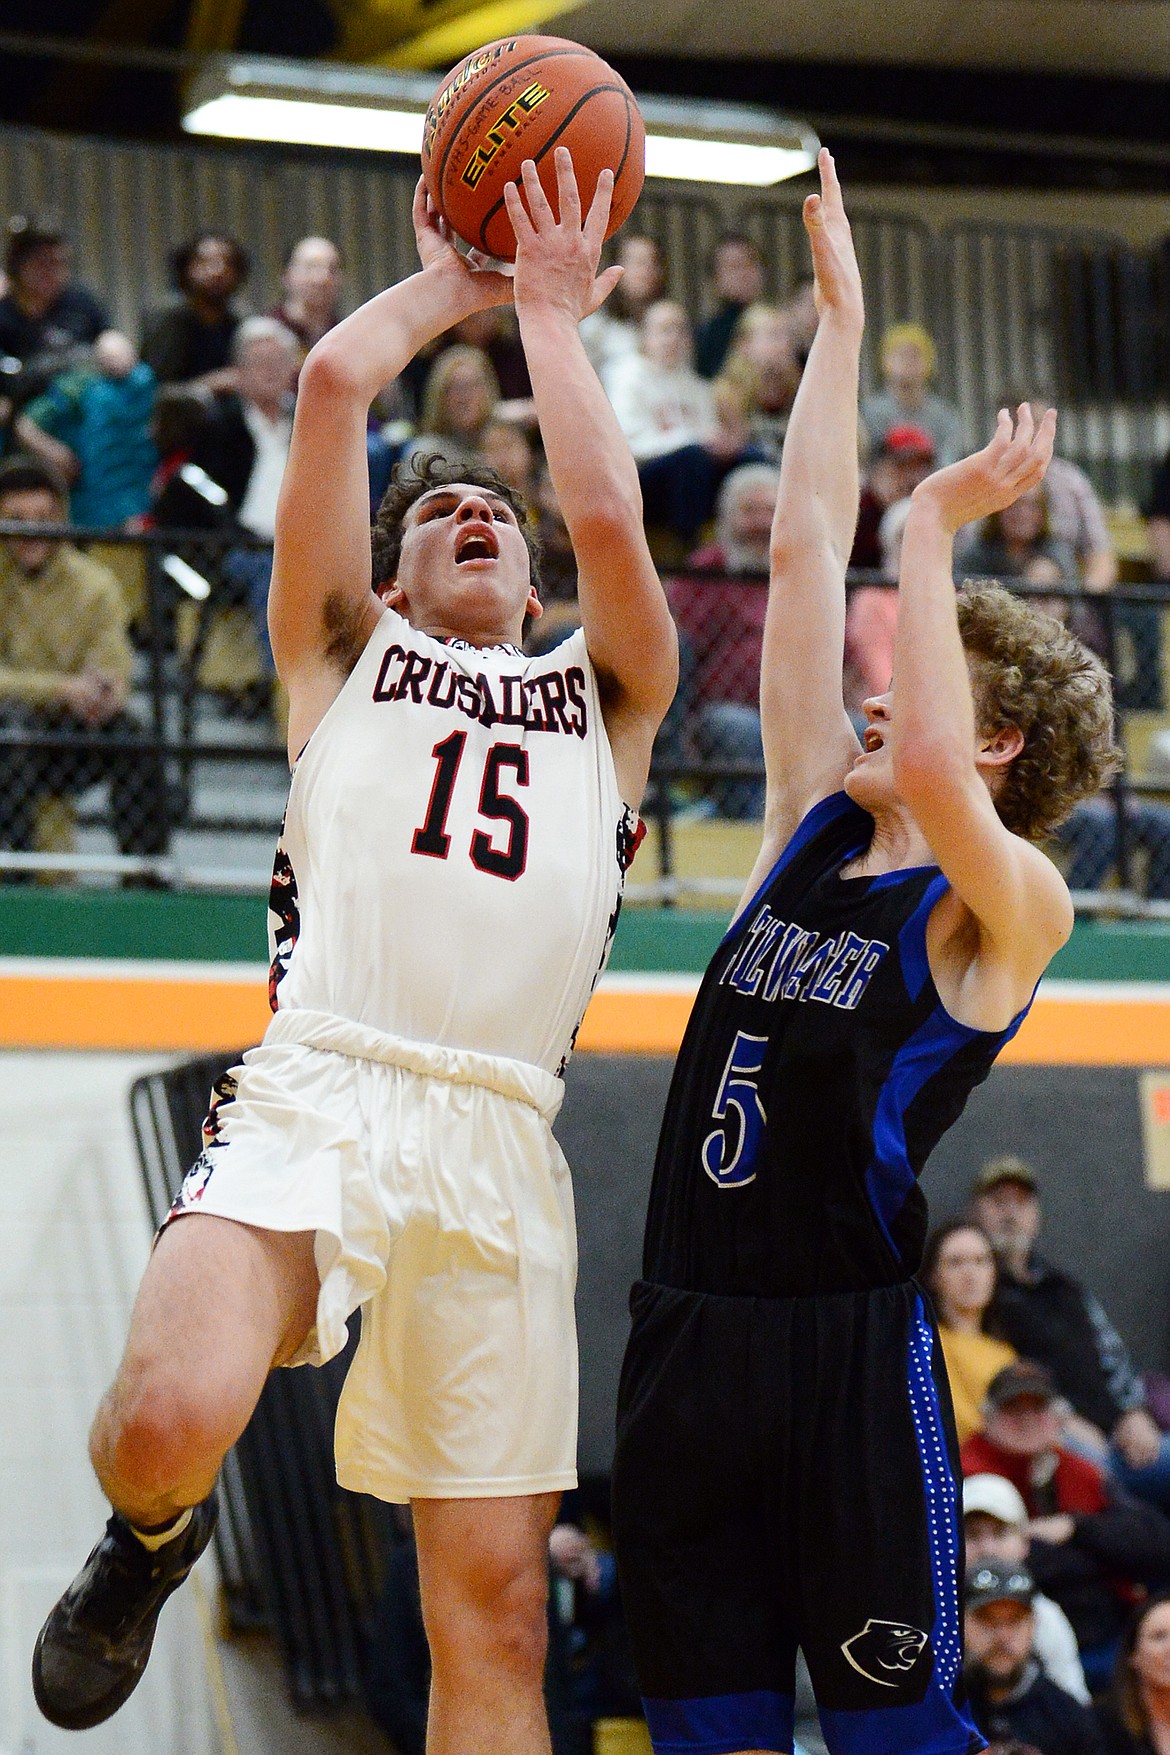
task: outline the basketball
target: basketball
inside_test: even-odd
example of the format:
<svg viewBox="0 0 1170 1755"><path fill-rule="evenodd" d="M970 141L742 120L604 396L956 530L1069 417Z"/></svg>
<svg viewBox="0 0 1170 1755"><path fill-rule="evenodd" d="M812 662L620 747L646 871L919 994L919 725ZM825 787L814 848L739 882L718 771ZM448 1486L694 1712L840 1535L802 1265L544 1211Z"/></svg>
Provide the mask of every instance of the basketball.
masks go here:
<svg viewBox="0 0 1170 1755"><path fill-rule="evenodd" d="M629 216L640 194L645 171L645 129L636 101L623 79L594 52L574 42L550 36L528 35L495 41L467 56L442 83L425 115L422 169L432 201L460 239L500 260L515 259L515 236L503 201L506 183L519 180L522 161L531 157L555 213L557 206L554 148L564 144L572 155L584 213L588 211L602 168L611 168L615 185L606 236L614 234Z"/></svg>

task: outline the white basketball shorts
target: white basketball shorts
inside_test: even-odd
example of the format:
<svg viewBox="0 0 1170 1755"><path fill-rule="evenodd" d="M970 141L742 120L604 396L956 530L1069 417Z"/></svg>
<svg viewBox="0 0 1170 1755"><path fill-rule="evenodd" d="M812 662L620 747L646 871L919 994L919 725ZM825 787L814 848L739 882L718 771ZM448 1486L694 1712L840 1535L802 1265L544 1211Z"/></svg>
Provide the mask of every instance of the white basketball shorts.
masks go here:
<svg viewBox="0 0 1170 1755"><path fill-rule="evenodd" d="M217 1086L202 1153L185 1179L170 1216L209 1213L271 1231L313 1231L320 1284L316 1328L292 1364L321 1363L343 1348L350 1313L362 1307L360 1342L340 1399L335 1437L339 1484L397 1503L416 1497L516 1496L564 1489L576 1483L577 1359L574 1308L576 1240L569 1170L551 1129L564 1086L547 1071L521 1062L404 1041L328 1015L278 1011L262 1043Z"/></svg>

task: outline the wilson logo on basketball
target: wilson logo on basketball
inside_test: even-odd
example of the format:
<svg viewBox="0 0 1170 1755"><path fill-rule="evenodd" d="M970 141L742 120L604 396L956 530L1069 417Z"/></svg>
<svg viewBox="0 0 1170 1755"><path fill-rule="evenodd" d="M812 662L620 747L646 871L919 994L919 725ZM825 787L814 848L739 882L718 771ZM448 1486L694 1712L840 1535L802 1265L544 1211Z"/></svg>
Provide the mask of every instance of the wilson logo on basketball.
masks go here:
<svg viewBox="0 0 1170 1755"><path fill-rule="evenodd" d="M515 39L501 41L468 58L428 108L424 123L424 151L429 153L435 132L452 101L463 87L473 78L516 47Z"/></svg>
<svg viewBox="0 0 1170 1755"><path fill-rule="evenodd" d="M527 115L535 111L551 94L540 82L534 82L505 109L488 132L484 141L476 149L462 173L461 179L468 187L475 188L494 158Z"/></svg>

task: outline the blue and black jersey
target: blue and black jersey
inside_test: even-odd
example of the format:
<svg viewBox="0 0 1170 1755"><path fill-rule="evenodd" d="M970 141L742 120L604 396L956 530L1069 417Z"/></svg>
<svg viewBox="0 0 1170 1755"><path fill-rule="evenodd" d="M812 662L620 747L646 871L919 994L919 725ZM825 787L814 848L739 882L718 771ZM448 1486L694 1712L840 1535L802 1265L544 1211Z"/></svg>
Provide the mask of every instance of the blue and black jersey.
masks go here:
<svg viewBox="0 0 1170 1755"><path fill-rule="evenodd" d="M948 883L935 865L867 877L841 875L871 841L873 819L841 792L815 805L717 951L698 994L676 1065L658 1150L645 1239L643 1278L662 1285L727 1294L803 1296L896 1284L912 1276L920 1265L927 1209L916 1180L931 1150L958 1115L1023 1017L1002 1033L981 1032L953 1020L939 998L926 961L926 922Z"/></svg>
<svg viewBox="0 0 1170 1755"><path fill-rule="evenodd" d="M723 1755L727 1750L791 1750L796 1649L806 1656L830 1755L975 1755L983 1743L963 1703L959 1586L962 1564L958 1450L940 1346L926 1299L915 1282L927 1221L917 1175L1019 1023L993 1034L957 1023L942 1005L927 964L926 925L948 882L935 865L863 878L844 874L870 844L874 821L841 792L812 809L716 953L699 992L675 1069L660 1140L645 1239L643 1278L632 1291L633 1326L621 1377L613 1482L614 1536L632 1645L656 1755Z"/></svg>

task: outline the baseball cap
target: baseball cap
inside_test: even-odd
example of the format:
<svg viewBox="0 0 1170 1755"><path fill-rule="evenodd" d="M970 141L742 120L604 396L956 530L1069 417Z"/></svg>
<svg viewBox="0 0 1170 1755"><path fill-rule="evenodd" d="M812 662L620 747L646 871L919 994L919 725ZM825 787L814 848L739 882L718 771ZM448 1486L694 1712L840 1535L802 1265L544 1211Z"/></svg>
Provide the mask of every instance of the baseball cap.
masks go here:
<svg viewBox="0 0 1170 1755"><path fill-rule="evenodd" d="M935 452L934 440L924 428L910 423L902 423L888 429L882 442L881 449L886 456L918 456L933 459Z"/></svg>
<svg viewBox="0 0 1170 1755"><path fill-rule="evenodd" d="M1038 1192L1039 1184L1033 1168L1021 1158L1013 1154L1004 1154L995 1157L984 1163L973 1183L972 1194L976 1196L982 1194L1004 1182L1014 1182L1034 1193Z"/></svg>
<svg viewBox="0 0 1170 1755"><path fill-rule="evenodd" d="M964 1517L978 1513L989 1516L1006 1525L1021 1526L1028 1521L1027 1510L1024 1501L1014 1484L1002 1476L990 1473L970 1475L963 1482L963 1499L962 1508Z"/></svg>
<svg viewBox="0 0 1170 1755"><path fill-rule="evenodd" d="M1022 1566L992 1561L979 1564L969 1570L965 1582L964 1598L967 1609L976 1609L994 1602L1009 1601L1032 1605L1036 1594L1036 1587L1030 1572Z"/></svg>
<svg viewBox="0 0 1170 1755"><path fill-rule="evenodd" d="M1013 1400L1026 1396L1048 1403L1058 1400L1060 1393L1052 1375L1045 1366L1034 1361L1022 1360L999 1371L988 1386L986 1401L992 1408L1001 1408Z"/></svg>

